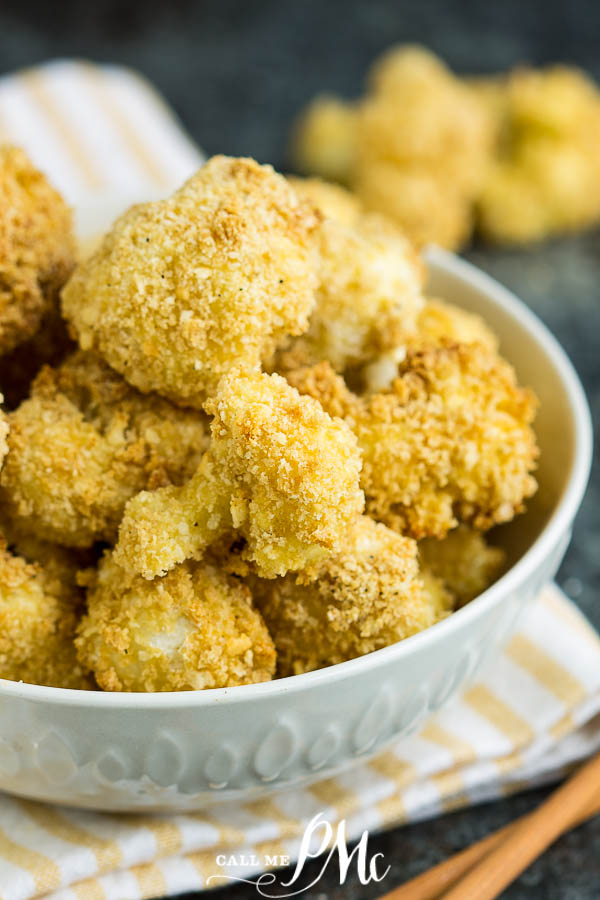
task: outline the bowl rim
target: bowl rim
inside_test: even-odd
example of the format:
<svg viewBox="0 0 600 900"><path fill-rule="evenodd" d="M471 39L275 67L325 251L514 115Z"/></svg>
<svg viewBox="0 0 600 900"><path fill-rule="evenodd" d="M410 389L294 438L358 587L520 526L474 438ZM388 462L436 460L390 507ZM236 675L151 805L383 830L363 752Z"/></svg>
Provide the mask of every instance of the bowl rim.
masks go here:
<svg viewBox="0 0 600 900"><path fill-rule="evenodd" d="M538 316L510 290L469 262L447 251L431 246L425 252L426 263L467 283L501 306L542 349L553 365L566 391L573 416L574 455L568 482L547 524L529 548L510 569L485 591L465 606L440 622L404 640L357 658L314 671L261 683L195 691L165 692L122 692L88 691L43 686L0 679L0 697L11 697L41 703L115 710L128 708L161 710L191 706L195 708L267 699L276 695L297 693L324 683L355 677L382 664L418 653L423 646L436 640L442 630L448 635L496 604L500 596L512 591L539 565L569 529L583 498L591 470L593 435L591 415L584 390L574 367L562 346Z"/></svg>

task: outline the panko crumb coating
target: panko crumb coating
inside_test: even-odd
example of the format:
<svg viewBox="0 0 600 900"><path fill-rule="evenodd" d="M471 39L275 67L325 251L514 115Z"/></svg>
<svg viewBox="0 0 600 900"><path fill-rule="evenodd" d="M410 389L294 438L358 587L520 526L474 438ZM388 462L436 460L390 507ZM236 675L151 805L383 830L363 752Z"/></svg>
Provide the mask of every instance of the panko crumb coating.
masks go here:
<svg viewBox="0 0 600 900"><path fill-rule="evenodd" d="M362 397L352 394L327 363L288 374L289 381L302 392L315 397L331 415L342 416L356 434L363 459L361 483L366 495L366 513L413 538L442 537L462 521L483 530L511 519L524 509L524 500L535 492L537 485L532 473L539 452L531 425L537 405L532 391L518 386L514 371L507 362L481 345L446 343L421 349L409 348L389 391Z"/></svg>
<svg viewBox="0 0 600 900"><path fill-rule="evenodd" d="M0 148L0 355L8 352L34 334L44 316L58 305L58 294L75 265L75 244L70 211L59 194L50 185L43 174L36 169L20 149L3 144Z"/></svg>
<svg viewBox="0 0 600 900"><path fill-rule="evenodd" d="M134 207L117 220L97 251L78 267L62 293L64 315L71 322L84 349L96 348L112 367L143 392L155 391L181 404L199 407L213 394L220 378L236 365L256 370L284 338L304 332L315 303L316 276L312 235L320 217L313 206L299 197L284 177L252 160L217 156L212 158L169 199Z"/></svg>
<svg viewBox="0 0 600 900"><path fill-rule="evenodd" d="M498 338L482 317L477 314L469 312L454 304L437 298L429 298L422 307L417 320L416 337L416 343L424 344L438 344L448 341L455 343L478 343L491 352L497 352L499 344Z"/></svg>
<svg viewBox="0 0 600 900"><path fill-rule="evenodd" d="M428 593L419 577L416 543L363 515L352 528L341 551L337 554L301 572L270 581L251 579L251 589L275 643L278 657L278 672L281 676L294 675L331 665L369 653L417 633L437 621L447 610L437 604L447 602L446 594Z"/></svg>
<svg viewBox="0 0 600 900"><path fill-rule="evenodd" d="M496 161L487 178L478 202L479 228L488 240L499 243L525 243L540 240L558 233L584 229L600 219L600 168L598 164L598 148L600 144L600 93L594 82L578 69L564 66L555 66L540 70L517 68L505 78L498 78L499 94L495 101L500 137Z"/></svg>
<svg viewBox="0 0 600 900"><path fill-rule="evenodd" d="M499 577L505 564L506 554L502 548L488 544L484 535L466 526L462 525L448 533L442 540L429 538L419 542L419 558L422 566L439 579L451 596L455 607L463 606L482 593Z"/></svg>
<svg viewBox="0 0 600 900"><path fill-rule="evenodd" d="M171 483L182 483L193 474L208 443L208 421L205 415L195 410L180 408L155 395L143 395L129 385L94 353L76 351L57 369L43 368L34 383L30 397L9 415L9 450L0 477L3 501L17 521L42 538L73 547L86 547L98 540L114 541L126 502L140 490L156 488Z"/></svg>
<svg viewBox="0 0 600 900"><path fill-rule="evenodd" d="M327 181L320 178L305 178L288 175L287 179L295 191L319 209L326 218L332 219L341 224L350 227L356 224L365 211L358 197L349 190L338 184Z"/></svg>
<svg viewBox="0 0 600 900"><path fill-rule="evenodd" d="M93 671L100 687L107 691L177 691L227 687L270 680L275 671L276 657L274 646L260 614L253 606L250 592L246 586L207 563L185 562L163 577L150 581L121 569L108 552L101 562L88 590L88 612L80 624L76 641L79 659Z"/></svg>
<svg viewBox="0 0 600 900"><path fill-rule="evenodd" d="M308 331L295 339L276 358L276 368L284 372L299 365L312 365L326 358L338 372L365 364L395 346L415 330L417 317L424 303L422 292L424 269L421 259L410 243L390 220L375 214L364 214L350 227L332 219L325 219L316 231L319 265L319 285L317 291L317 304L312 314Z"/></svg>
<svg viewBox="0 0 600 900"><path fill-rule="evenodd" d="M207 547L229 532L236 531L246 540L245 557L254 563L259 574L271 578L302 567L339 549L348 528L363 510L364 498L359 486L360 458L354 435L343 421L331 419L314 399L303 397L280 376L233 371L223 379L212 405L211 444L196 474L181 488L168 487L152 493L141 492L128 503L121 525L114 560L149 579L164 573L183 560L201 557Z"/></svg>
<svg viewBox="0 0 600 900"><path fill-rule="evenodd" d="M330 95L321 95L314 99L300 117L294 129L292 140L292 153L294 168L306 175L316 175L326 180L345 184L350 183L355 164L357 129L356 105Z"/></svg>
<svg viewBox="0 0 600 900"><path fill-rule="evenodd" d="M491 352L497 352L499 343L496 336L485 322L483 318L446 301L430 298L425 301L418 315L414 335L406 335L406 339L365 366L360 373L360 379L363 390L369 393L377 393L390 387L398 372L398 363L404 359L408 343L418 346L443 343L449 341L453 343L479 343Z"/></svg>
<svg viewBox="0 0 600 900"><path fill-rule="evenodd" d="M75 630L82 611L82 597L74 582L75 571L67 557L59 551L55 565L31 562L8 551L4 537L0 536L0 677L10 680L64 688L91 689L94 685L86 670L77 660L74 643Z"/></svg>

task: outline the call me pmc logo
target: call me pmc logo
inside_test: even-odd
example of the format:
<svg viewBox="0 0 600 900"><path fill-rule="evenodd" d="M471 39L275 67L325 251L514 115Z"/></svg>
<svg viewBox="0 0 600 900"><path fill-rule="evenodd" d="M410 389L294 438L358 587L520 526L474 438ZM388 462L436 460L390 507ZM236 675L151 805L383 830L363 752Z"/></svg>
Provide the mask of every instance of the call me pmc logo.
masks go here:
<svg viewBox="0 0 600 900"><path fill-rule="evenodd" d="M299 895L316 885L337 858L340 885L344 885L352 864L356 866L356 873L362 885L382 881L388 874L390 866L379 872L379 866L383 867L383 854L377 853L369 857L368 842L369 837L368 830L363 831L360 839L352 851L348 851L346 836L346 821L342 818L335 830L320 811L310 821L305 828L298 854L298 859L293 873L288 881L280 881L274 872L264 872L255 880L223 874L215 874L208 877L207 884L218 879L254 884L259 895L270 900L279 900ZM224 866L233 865L237 866L286 865L290 859L283 857L266 857L262 861L253 855L223 855L216 857L217 865ZM323 856L324 861L316 877L309 883L302 884L302 877L307 861Z"/></svg>

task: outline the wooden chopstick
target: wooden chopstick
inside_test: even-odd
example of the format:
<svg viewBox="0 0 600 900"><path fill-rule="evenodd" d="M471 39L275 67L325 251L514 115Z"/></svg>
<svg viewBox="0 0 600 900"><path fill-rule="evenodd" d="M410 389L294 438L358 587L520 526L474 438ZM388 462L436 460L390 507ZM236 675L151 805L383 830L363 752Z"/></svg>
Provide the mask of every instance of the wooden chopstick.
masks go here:
<svg viewBox="0 0 600 900"><path fill-rule="evenodd" d="M492 849L502 843L515 828L531 816L530 812L477 842L381 897L380 900L436 900L482 859L488 855ZM584 812L573 821L567 824L564 831L577 826L588 819L600 813L600 792L590 802Z"/></svg>
<svg viewBox="0 0 600 900"><path fill-rule="evenodd" d="M443 895L446 900L492 900L556 839L568 825L584 812L592 797L600 792L600 754L597 754L523 821L518 824L513 831L482 860L477 864L453 887Z"/></svg>
<svg viewBox="0 0 600 900"><path fill-rule="evenodd" d="M379 900L434 900L439 897L465 899L469 896L479 898L496 896L508 884L547 846L559 835L600 813L600 781L586 793L586 804L569 818L565 818L560 828L534 856L494 894L487 895L480 893L481 885L477 880L474 894L466 895L461 892L466 880L460 878L475 869L481 871L483 864L493 851L502 849L507 839L518 832L518 841L523 840L523 829L531 827L537 828L535 817L543 813L555 796L570 787L573 776L533 813L528 813L463 850L441 863L382 896ZM599 758L597 757L577 772L578 777ZM459 881L461 893L454 893L450 890ZM590 777L594 778L595 768Z"/></svg>

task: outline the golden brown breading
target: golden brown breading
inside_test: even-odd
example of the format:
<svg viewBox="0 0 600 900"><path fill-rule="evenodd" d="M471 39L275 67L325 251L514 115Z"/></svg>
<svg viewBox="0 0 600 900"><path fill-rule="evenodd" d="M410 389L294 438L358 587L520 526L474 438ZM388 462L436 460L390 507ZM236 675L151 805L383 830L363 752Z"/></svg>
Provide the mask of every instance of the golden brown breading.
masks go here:
<svg viewBox="0 0 600 900"><path fill-rule="evenodd" d="M251 579L250 584L256 602L262 612L277 649L279 674L283 676L302 673L357 657L394 643L420 631L437 621L448 609L438 607L448 599L442 592L436 595L425 590L418 574L416 543L363 515L352 528L341 551L337 554L298 573L274 580Z"/></svg>
<svg viewBox="0 0 600 900"><path fill-rule="evenodd" d="M143 395L130 386L94 354L77 351L57 369L44 368L34 382L31 397L10 415L9 451L0 477L3 499L11 513L25 527L42 538L69 546L87 547L97 540L114 541L126 501L141 489L182 482L191 476L208 444L207 418L199 411L182 409L155 395Z"/></svg>
<svg viewBox="0 0 600 900"><path fill-rule="evenodd" d="M434 343L441 343L445 340L457 343L478 343L484 346L489 352L498 352L498 338L481 316L467 311L452 303L435 298L429 298L424 305L419 314L417 321L417 330L415 342L424 345Z"/></svg>
<svg viewBox="0 0 600 900"><path fill-rule="evenodd" d="M488 544L483 534L466 526L461 525L448 533L445 538L438 540L431 538L419 542L419 558L423 567L439 578L453 599L453 605L460 607L469 602L484 591L499 577L507 556L501 548Z"/></svg>
<svg viewBox="0 0 600 900"><path fill-rule="evenodd" d="M364 498L359 486L360 459L355 438L345 423L331 419L314 400L299 395L282 377L234 371L224 378L212 406L211 445L196 474L181 488L168 487L152 493L141 492L127 504L114 557L118 563L149 578L165 572L187 558L200 558L208 546L235 528L247 542L246 555L265 578L296 570L339 549L347 529L363 509Z"/></svg>
<svg viewBox="0 0 600 900"><path fill-rule="evenodd" d="M498 339L480 316L466 311L455 305L439 299L427 299L421 309L417 318L415 335L406 335L404 340L363 368L360 374L360 382L363 390L370 393L377 393L390 387L397 374L399 362L404 359L408 342L417 347L433 344L438 344L448 341L460 343L480 343L491 352L498 351Z"/></svg>
<svg viewBox="0 0 600 900"><path fill-rule="evenodd" d="M314 99L300 117L295 127L292 142L292 154L294 166L299 172L309 175L313 174L328 180L345 184L350 183L355 162L356 146L356 123L357 119L355 105L329 95L321 95Z"/></svg>
<svg viewBox="0 0 600 900"><path fill-rule="evenodd" d="M421 583L424 594L430 607L434 612L436 622L445 618L453 612L455 607L455 598L440 577L434 574L430 568L422 564L419 557L419 579Z"/></svg>
<svg viewBox="0 0 600 900"><path fill-rule="evenodd" d="M556 233L582 229L600 220L600 168L598 164L598 148L600 144L600 93L596 85L580 70L564 66L555 66L538 71L525 68L516 69L507 77L497 79L495 99L488 84L487 91L494 105L500 136L496 161L485 182L478 204L479 227L486 238L495 242L522 243L539 240Z"/></svg>
<svg viewBox="0 0 600 900"><path fill-rule="evenodd" d="M364 463L360 480L366 496L368 514L396 529L419 539L428 536L441 537L463 520L481 530L511 519L524 508L523 501L534 493L537 485L532 475L538 451L531 426L537 404L531 391L518 387L512 367L480 344L444 344L420 349L408 348L405 359L398 365L398 376L388 391L360 398L351 393L325 362L311 370L299 370L288 375L289 381L302 392L317 398L329 414L342 416L357 436Z"/></svg>
<svg viewBox="0 0 600 900"><path fill-rule="evenodd" d="M351 226L356 224L365 211L356 195L339 185L319 178L304 178L293 176L287 176L288 181L297 193L317 207L326 218L333 219L342 225Z"/></svg>
<svg viewBox="0 0 600 900"><path fill-rule="evenodd" d="M23 557L7 552L5 539L0 536L0 677L11 680L58 687L86 689L94 687L86 671L77 661L74 644L75 629L82 610L82 597L74 582L74 569L59 551L55 566L27 562Z"/></svg>
<svg viewBox="0 0 600 900"><path fill-rule="evenodd" d="M75 263L75 244L72 230L71 213L60 196L49 184L43 174L34 168L24 153L17 148L3 144L0 148L0 354L6 353L35 333L43 316L56 308L60 289L68 277Z"/></svg>
<svg viewBox="0 0 600 900"><path fill-rule="evenodd" d="M80 660L93 671L100 687L108 691L177 691L225 687L270 680L275 670L276 656L272 641L259 612L253 608L250 591L236 579L225 575L208 563L184 562L164 577L149 581L120 569L109 552L101 562L88 591L88 613L80 624L76 641Z"/></svg>
<svg viewBox="0 0 600 900"><path fill-rule="evenodd" d="M252 160L214 157L169 199L132 208L116 222L97 252L78 267L62 294L64 314L74 326L83 349L96 348L109 364L143 392L155 391L179 403L201 407L213 393L221 376L237 365L256 370L281 341L306 329L315 300L316 277L312 233L320 217L314 207L299 197L289 184L269 166L260 166Z"/></svg>
<svg viewBox="0 0 600 900"><path fill-rule="evenodd" d="M364 214L351 227L327 218L317 231L319 266L319 286L317 292L317 305L312 314L308 331L291 342L290 347L276 357L276 369L284 372L299 365L312 365L324 359L328 360L336 371L342 372L370 361L396 345L415 330L416 320L424 301L421 293L424 274L423 264L412 246L391 222L376 214Z"/></svg>

